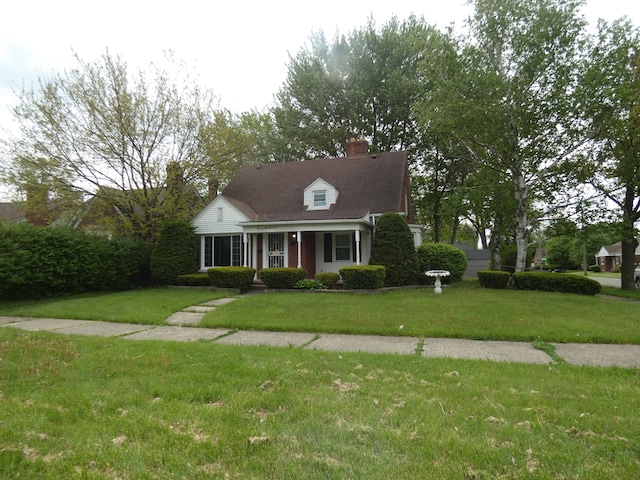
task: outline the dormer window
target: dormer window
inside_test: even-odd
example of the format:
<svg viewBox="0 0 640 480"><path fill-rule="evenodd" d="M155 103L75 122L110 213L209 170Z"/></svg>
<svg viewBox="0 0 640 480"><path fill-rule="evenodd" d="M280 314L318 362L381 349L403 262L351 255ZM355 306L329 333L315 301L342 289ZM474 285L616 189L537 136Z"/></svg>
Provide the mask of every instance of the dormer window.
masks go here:
<svg viewBox="0 0 640 480"><path fill-rule="evenodd" d="M327 194L326 190L316 190L314 191L313 192L313 205L315 208L319 208L326 207L327 205Z"/></svg>
<svg viewBox="0 0 640 480"><path fill-rule="evenodd" d="M306 187L304 191L304 206L306 206L308 210L328 210L331 206L337 202L338 192L332 185L320 178L319 178Z"/></svg>

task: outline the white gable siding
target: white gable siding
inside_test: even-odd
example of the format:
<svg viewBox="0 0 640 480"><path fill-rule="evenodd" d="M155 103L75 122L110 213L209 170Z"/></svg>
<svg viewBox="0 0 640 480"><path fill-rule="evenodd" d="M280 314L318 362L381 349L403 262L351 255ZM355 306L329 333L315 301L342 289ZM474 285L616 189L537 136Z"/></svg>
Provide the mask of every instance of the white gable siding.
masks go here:
<svg viewBox="0 0 640 480"><path fill-rule="evenodd" d="M338 194L338 191L329 183L319 178L307 187L304 189L304 206L306 206L308 210L324 210L329 209L331 205L336 203ZM313 191L326 191L326 206L320 207L314 206L314 198Z"/></svg>
<svg viewBox="0 0 640 480"><path fill-rule="evenodd" d="M193 221L196 233L200 235L240 233L243 229L237 224L249 220L246 216L239 211L223 197L219 196L210 203Z"/></svg>

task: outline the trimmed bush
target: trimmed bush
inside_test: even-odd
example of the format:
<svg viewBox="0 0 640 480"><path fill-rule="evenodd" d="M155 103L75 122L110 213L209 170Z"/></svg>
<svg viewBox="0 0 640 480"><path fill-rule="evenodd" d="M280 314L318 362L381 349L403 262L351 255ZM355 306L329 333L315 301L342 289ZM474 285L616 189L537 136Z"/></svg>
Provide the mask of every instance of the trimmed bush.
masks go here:
<svg viewBox="0 0 640 480"><path fill-rule="evenodd" d="M517 289L528 290L535 290L553 292L570 293L586 295L595 295L601 292L601 286L599 282L583 276L570 274L564 274L545 272L519 272L512 275Z"/></svg>
<svg viewBox="0 0 640 480"><path fill-rule="evenodd" d="M194 228L189 222L179 219L173 219L164 223L160 229L159 236L151 256L151 275L154 282L161 284L174 284L178 275L198 272L198 254L199 250L198 239L194 232Z"/></svg>
<svg viewBox="0 0 640 480"><path fill-rule="evenodd" d="M211 281L209 277L208 273L197 273L193 274L187 274L179 275L176 279L176 285L183 286L211 286Z"/></svg>
<svg viewBox="0 0 640 480"><path fill-rule="evenodd" d="M110 240L92 235L63 226L49 227L36 227L27 223L8 225L0 223L0 298L9 299L21 299L56 296L78 293L123 289L129 288L141 282L142 272L147 270L148 256L143 244L134 241L120 239Z"/></svg>
<svg viewBox="0 0 640 480"><path fill-rule="evenodd" d="M304 280L306 276L306 269L302 268L267 268L259 271L259 279L265 284L266 288L273 289L293 289L296 283L300 280Z"/></svg>
<svg viewBox="0 0 640 480"><path fill-rule="evenodd" d="M446 270L450 272L450 276L441 278L442 284L449 284L461 281L467 266L467 259L465 253L459 248L449 244L435 243L424 243L417 248L417 255L419 260L420 270L422 274L430 270Z"/></svg>
<svg viewBox="0 0 640 480"><path fill-rule="evenodd" d="M369 265L383 265L386 270L386 276L384 280L386 286L402 286L417 283L419 271L418 260L412 234L405 218L397 213L388 212L383 214L377 219L374 234Z"/></svg>
<svg viewBox="0 0 640 480"><path fill-rule="evenodd" d="M478 271L477 274L481 286L485 288L496 289L504 289L507 287L511 274L507 272L501 271L496 271L485 270L481 271Z"/></svg>
<svg viewBox="0 0 640 480"><path fill-rule="evenodd" d="M343 285L344 289L378 289L385 286L385 280L386 270L384 266L380 265L366 265L362 266L356 266L344 267L339 270L341 276L343 280Z"/></svg>
<svg viewBox="0 0 640 480"><path fill-rule="evenodd" d="M211 285L218 288L234 288L238 289L242 292L247 291L250 287L253 281L256 272L255 268L234 266L228 267L219 267L207 269L207 272Z"/></svg>
<svg viewBox="0 0 640 480"><path fill-rule="evenodd" d="M601 271L601 267L598 265L590 265L588 268L589 271L596 273L600 273Z"/></svg>
<svg viewBox="0 0 640 480"><path fill-rule="evenodd" d="M333 288L340 278L340 274L333 272L324 272L315 274L315 280L322 283L329 289Z"/></svg>

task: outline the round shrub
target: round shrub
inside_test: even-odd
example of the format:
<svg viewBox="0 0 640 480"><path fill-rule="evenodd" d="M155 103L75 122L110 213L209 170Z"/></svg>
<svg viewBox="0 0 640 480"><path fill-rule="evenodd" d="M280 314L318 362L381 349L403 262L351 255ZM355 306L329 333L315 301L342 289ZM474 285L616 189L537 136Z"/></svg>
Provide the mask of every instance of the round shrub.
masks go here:
<svg viewBox="0 0 640 480"><path fill-rule="evenodd" d="M389 212L382 215L377 219L373 239L371 256L369 265L382 265L386 268L385 286L401 286L416 283L419 271L417 258L413 238L405 217L395 213Z"/></svg>
<svg viewBox="0 0 640 480"><path fill-rule="evenodd" d="M251 285L255 276L256 271L255 268L235 266L230 266L228 267L217 267L208 269L207 274L211 285L218 288L231 288L238 289L242 292L247 291Z"/></svg>
<svg viewBox="0 0 640 480"><path fill-rule="evenodd" d="M601 268L600 266L596 264L597 265L590 265L588 268L588 270L595 273L599 273L601 272Z"/></svg>
<svg viewBox="0 0 640 480"><path fill-rule="evenodd" d="M306 276L306 269L302 268L267 268L259 271L259 278L264 283L266 288L273 289L293 289L296 283L300 280L304 280Z"/></svg>
<svg viewBox="0 0 640 480"><path fill-rule="evenodd" d="M553 292L570 293L588 295L595 295L601 292L601 283L586 277L578 275L546 272L519 272L513 274L514 283L518 289L527 290L535 290Z"/></svg>
<svg viewBox="0 0 640 480"><path fill-rule="evenodd" d="M510 273L502 271L481 270L477 272L477 275L481 286L485 288L496 289L506 289L511 275Z"/></svg>
<svg viewBox="0 0 640 480"><path fill-rule="evenodd" d="M386 270L384 266L378 265L366 265L364 266L356 266L344 267L339 270L341 276L343 280L343 285L344 289L378 289L384 287Z"/></svg>
<svg viewBox="0 0 640 480"><path fill-rule="evenodd" d="M174 283L178 275L198 272L198 253L199 249L197 237L194 232L194 228L189 222L179 219L174 219L164 223L160 230L158 239L151 255L151 275L154 282L162 284L170 284Z"/></svg>
<svg viewBox="0 0 640 480"><path fill-rule="evenodd" d="M453 283L461 281L467 266L467 259L465 253L459 248L449 244L435 243L424 243L417 248L417 255L419 260L420 270L422 274L430 270L446 270L450 272L450 276L442 278L442 283L447 284Z"/></svg>
<svg viewBox="0 0 640 480"><path fill-rule="evenodd" d="M315 274L315 280L322 283L329 289L333 288L340 278L340 274L333 272L323 272Z"/></svg>

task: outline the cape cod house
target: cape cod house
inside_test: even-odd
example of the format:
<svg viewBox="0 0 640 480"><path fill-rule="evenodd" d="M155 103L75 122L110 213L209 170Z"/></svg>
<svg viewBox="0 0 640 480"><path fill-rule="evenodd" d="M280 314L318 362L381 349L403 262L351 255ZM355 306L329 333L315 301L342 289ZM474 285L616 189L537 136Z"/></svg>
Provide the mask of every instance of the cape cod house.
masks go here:
<svg viewBox="0 0 640 480"><path fill-rule="evenodd" d="M248 266L257 269L280 267L306 268L308 279L321 272L337 272L344 266L368 264L370 257L376 218L387 212L396 212L406 217L413 235L416 247L422 242L420 226L414 224L406 152L369 153L366 140L351 140L347 145L347 157L310 160L298 162L269 164L242 168L220 195L216 197L194 218L193 223L201 245L200 270L222 266Z"/></svg>
<svg viewBox="0 0 640 480"><path fill-rule="evenodd" d="M595 256L596 265L599 265L602 272L617 272L622 262L622 242L617 242L611 245L602 246L598 253ZM634 265L640 265L640 245L636 248L635 252Z"/></svg>

